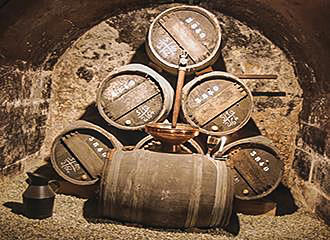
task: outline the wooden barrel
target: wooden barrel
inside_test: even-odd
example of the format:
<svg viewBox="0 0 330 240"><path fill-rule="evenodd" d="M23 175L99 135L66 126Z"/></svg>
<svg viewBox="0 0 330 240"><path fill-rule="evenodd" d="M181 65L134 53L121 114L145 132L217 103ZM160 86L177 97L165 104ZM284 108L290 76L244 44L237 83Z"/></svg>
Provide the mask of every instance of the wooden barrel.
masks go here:
<svg viewBox="0 0 330 240"><path fill-rule="evenodd" d="M200 7L194 6L177 6L169 9L163 12L155 18L150 27L148 32L146 44L146 52L150 59L157 65L170 73L177 74L178 66L180 55L183 51L187 52L189 56L187 67L187 72L194 72L202 69L214 63L220 55L221 29L218 22L218 21L214 15L208 11Z"/></svg>
<svg viewBox="0 0 330 240"><path fill-rule="evenodd" d="M102 172L103 166L109 150L116 148L121 148L122 144L111 134L98 126L85 121L80 120L67 127L54 141L52 147L51 162L53 167L58 174L66 180L74 184L81 185L91 185L97 182Z"/></svg>
<svg viewBox="0 0 330 240"><path fill-rule="evenodd" d="M141 149L158 152L163 152L163 150L161 142L156 140L150 135L148 135L140 141L139 141L135 147L135 149ZM191 139L186 142L187 143L181 144L181 146L180 153L185 154L190 154L194 153L205 154L205 150L202 147L196 140L192 139Z"/></svg>
<svg viewBox="0 0 330 240"><path fill-rule="evenodd" d="M174 92L170 84L159 74L150 68L141 64L130 64L120 68L104 80L100 85L97 96L97 107L102 117L111 125L118 128L126 130L143 130L145 123L161 121L165 119L172 108Z"/></svg>
<svg viewBox="0 0 330 240"><path fill-rule="evenodd" d="M243 82L233 75L225 72L215 71L200 76L187 83L182 90L182 110L185 121L194 126L199 128L200 132L208 135L221 136L232 133L243 127L248 121L251 115L253 107L253 100L251 92Z"/></svg>
<svg viewBox="0 0 330 240"><path fill-rule="evenodd" d="M269 194L277 187L281 180L283 173L283 162L281 161L279 152L272 144L270 140L262 136L257 136L239 140L231 143L224 147L223 151L216 152L213 156L216 159L227 159L229 165L233 168L233 172L235 195L238 199L246 200L259 199Z"/></svg>
<svg viewBox="0 0 330 240"><path fill-rule="evenodd" d="M232 211L233 192L230 171L224 162L216 161L204 155L196 154L170 154L139 150L127 152L119 150L113 152L110 160L105 163L100 189L99 212L101 216L124 222L129 222L141 224L148 226L174 228L207 227L223 226L227 225Z"/></svg>

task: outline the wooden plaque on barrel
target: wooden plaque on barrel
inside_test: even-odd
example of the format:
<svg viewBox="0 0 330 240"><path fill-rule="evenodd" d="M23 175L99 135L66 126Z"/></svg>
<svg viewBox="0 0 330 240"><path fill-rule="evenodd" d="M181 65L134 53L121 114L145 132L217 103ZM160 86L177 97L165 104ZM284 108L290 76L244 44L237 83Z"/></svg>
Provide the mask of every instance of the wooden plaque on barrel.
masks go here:
<svg viewBox="0 0 330 240"><path fill-rule="evenodd" d="M253 137L242 139L231 143L224 147L223 151L216 152L213 156L216 159L227 159L228 164L233 168L233 177L235 193L235 196L240 199L245 200L259 199L269 194L277 187L281 180L283 173L283 163L280 158L279 152L272 144L270 140L262 136Z"/></svg>
<svg viewBox="0 0 330 240"><path fill-rule="evenodd" d="M170 84L159 74L150 68L141 64L130 64L120 68L103 81L99 88L97 96L97 107L102 117L111 125L118 128L126 130L139 130L143 129L146 123L161 121L165 119L172 108L174 92Z"/></svg>
<svg viewBox="0 0 330 240"><path fill-rule="evenodd" d="M248 121L251 115L253 104L252 94L245 84L233 75L225 72L217 71L204 74L194 79L184 86L182 93L182 97L181 101L183 114L185 121L195 127L199 127L199 131L208 135L221 136L232 133L243 127Z"/></svg>
<svg viewBox="0 0 330 240"><path fill-rule="evenodd" d="M85 121L80 120L67 127L54 141L52 147L51 162L53 167L58 174L66 180L74 184L81 185L91 185L97 182L101 174L104 163L108 156L108 152L112 149L117 148L121 148L122 144L111 134L103 129L95 125Z"/></svg>
<svg viewBox="0 0 330 240"><path fill-rule="evenodd" d="M179 6L167 10L158 15L152 23L149 29L146 44L146 50L149 57L154 63L170 73L176 74L180 55L184 50L189 56L187 67L187 72L194 72L202 69L212 64L216 61L220 54L221 30L218 22L215 16L208 11L200 7L194 6Z"/></svg>

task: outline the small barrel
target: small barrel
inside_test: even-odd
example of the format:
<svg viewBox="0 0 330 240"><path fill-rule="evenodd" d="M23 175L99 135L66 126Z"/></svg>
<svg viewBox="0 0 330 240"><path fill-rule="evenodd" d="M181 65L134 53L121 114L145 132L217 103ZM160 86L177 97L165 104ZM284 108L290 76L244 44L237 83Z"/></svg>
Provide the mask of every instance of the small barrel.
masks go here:
<svg viewBox="0 0 330 240"><path fill-rule="evenodd" d="M144 125L150 122L157 122L165 119L172 108L174 92L170 84L159 74L150 68L141 64L130 64L120 68L109 76L101 84L97 96L97 104L98 110L103 118L111 125L120 129L127 130L140 130L144 128Z"/></svg>
<svg viewBox="0 0 330 240"><path fill-rule="evenodd" d="M269 194L277 187L281 180L283 173L283 163L280 158L279 152L272 144L270 140L262 136L253 137L242 139L231 143L224 147L223 151L217 152L212 156L216 159L227 159L228 163L233 169L235 196L242 200L249 200L261 198Z"/></svg>
<svg viewBox="0 0 330 240"><path fill-rule="evenodd" d="M99 207L99 212L101 216L124 222L129 222L158 227L177 228L227 226L232 212L233 193L231 171L224 162L216 161L204 155L196 154L175 154L161 153L143 150L136 150L127 152L119 150L113 152L109 161L105 164L100 188Z"/></svg>
<svg viewBox="0 0 330 240"><path fill-rule="evenodd" d="M108 153L111 149L118 148L122 148L122 145L114 136L98 126L82 120L80 120L67 127L54 141L52 147L51 162L53 167L58 174L66 180L74 184L81 185L91 185L97 182L101 175L104 163Z"/></svg>
<svg viewBox="0 0 330 240"><path fill-rule="evenodd" d="M200 70L214 63L220 55L221 31L218 21L214 15L208 11L200 7L194 6L177 6L169 9L163 12L155 18L150 27L148 32L146 44L146 52L150 59L157 65L163 69L173 74L177 74L178 66L180 55L183 51L186 51L189 57L187 67L187 73Z"/></svg>
<svg viewBox="0 0 330 240"><path fill-rule="evenodd" d="M251 92L243 82L233 75L225 72L215 71L200 76L194 79L185 85L182 91L182 110L185 121L194 126L199 128L200 132L208 135L221 136L232 133L243 127L249 121L253 107L253 100Z"/></svg>
<svg viewBox="0 0 330 240"><path fill-rule="evenodd" d="M137 144L134 149L141 149L158 152L162 152L163 151L162 144L161 142L156 140L150 135L148 135L139 142ZM189 139L186 143L180 145L180 153L187 154L197 153L201 154L205 154L205 151L199 143L193 139Z"/></svg>

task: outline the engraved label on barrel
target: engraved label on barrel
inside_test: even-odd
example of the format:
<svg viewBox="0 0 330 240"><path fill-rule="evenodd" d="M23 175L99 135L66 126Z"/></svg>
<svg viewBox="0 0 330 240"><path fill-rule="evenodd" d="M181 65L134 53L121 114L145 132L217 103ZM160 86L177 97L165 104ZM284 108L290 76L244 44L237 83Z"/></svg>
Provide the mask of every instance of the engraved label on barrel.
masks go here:
<svg viewBox="0 0 330 240"><path fill-rule="evenodd" d="M72 173L73 172L78 172L76 171L80 170L80 166L76 160L72 157L68 157L66 158L61 162L60 163L61 166L60 166L64 171L65 172L68 174Z"/></svg>
<svg viewBox="0 0 330 240"><path fill-rule="evenodd" d="M197 37L195 30L198 29L199 23L193 20L190 25L180 19L178 14L173 14L166 18L166 17L162 18L159 22L161 26L165 29L171 37L173 39L179 44L180 48L184 49L188 54L191 59L195 62L201 61L207 57L210 53L209 51L200 40L206 37L205 33L201 32Z"/></svg>
<svg viewBox="0 0 330 240"><path fill-rule="evenodd" d="M235 115L235 111L231 110L228 110L219 116L222 118L223 122L227 127L231 127L237 125L239 118Z"/></svg>
<svg viewBox="0 0 330 240"><path fill-rule="evenodd" d="M201 96L198 96L194 101L198 104L200 104L206 101L208 97L211 97L212 96L220 89L219 86L215 85L211 88L208 88L206 93L201 94Z"/></svg>
<svg viewBox="0 0 330 240"><path fill-rule="evenodd" d="M135 110L137 115L139 119L144 120L142 121L147 122L151 119L152 119L155 113L156 112L152 111L150 107L146 105L141 105L143 106L140 106Z"/></svg>
<svg viewBox="0 0 330 240"><path fill-rule="evenodd" d="M106 158L108 149L103 143L97 141L94 137L90 136L86 141L89 146L91 146L91 147L97 155L101 158Z"/></svg>
<svg viewBox="0 0 330 240"><path fill-rule="evenodd" d="M160 89L151 81L145 81L143 82L124 94L114 101L106 103L105 110L106 114L111 118L117 121L120 118L127 114L131 111L160 93Z"/></svg>
<svg viewBox="0 0 330 240"><path fill-rule="evenodd" d="M169 37L167 36L159 40L156 46L156 48L160 51L158 51L160 55L161 55L165 58L167 58L170 56L174 56L176 53L178 49L176 43Z"/></svg>
<svg viewBox="0 0 330 240"><path fill-rule="evenodd" d="M114 87L111 85L105 89L102 95L102 97L110 101L112 101L117 98L119 97L126 92L134 87L136 84L134 80L130 80L125 83L121 85Z"/></svg>
<svg viewBox="0 0 330 240"><path fill-rule="evenodd" d="M203 85L198 86L190 93L194 96L194 92L199 92L198 98L192 98L195 100L190 103L192 114L197 124L202 127L209 123L211 120L220 116L221 120L226 127L232 127L237 125L239 120L237 116L236 112L231 109L235 104L243 99L247 94L245 91L241 91L240 86L229 82L224 82L221 88L216 85L211 88L209 86L205 89ZM194 105L199 102L200 102L199 106ZM203 91L198 90L203 88Z"/></svg>
<svg viewBox="0 0 330 240"><path fill-rule="evenodd" d="M264 171L266 172L270 170L269 166L268 165L269 160L264 160L259 156L258 156L256 151L254 150L253 149L250 153L250 156L254 158L254 159L263 170Z"/></svg>
<svg viewBox="0 0 330 240"><path fill-rule="evenodd" d="M200 39L204 39L206 36L206 34L200 26L201 25L198 21L191 17L189 17L185 19L185 23L189 24L191 29L195 31L192 31L197 34L200 38Z"/></svg>

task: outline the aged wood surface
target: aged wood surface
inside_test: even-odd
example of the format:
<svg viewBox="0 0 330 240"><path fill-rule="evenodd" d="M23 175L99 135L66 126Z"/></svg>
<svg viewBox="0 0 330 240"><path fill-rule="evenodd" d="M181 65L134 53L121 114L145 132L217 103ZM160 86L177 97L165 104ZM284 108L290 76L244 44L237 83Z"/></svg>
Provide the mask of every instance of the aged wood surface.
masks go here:
<svg viewBox="0 0 330 240"><path fill-rule="evenodd" d="M112 119L116 120L134 109L138 106L147 101L155 96L160 93L159 89L151 82L147 81L144 81L144 82L138 85L134 88L129 91L129 92L122 94L119 98L112 102L106 103L105 107L105 111Z"/></svg>
<svg viewBox="0 0 330 240"><path fill-rule="evenodd" d="M248 121L251 115L253 104L251 93L245 85L233 76L223 72L210 72L196 78L184 86L183 93L182 107L184 116L187 122L195 126L200 128L200 131L206 134L219 136L228 134L238 130Z"/></svg>
<svg viewBox="0 0 330 240"><path fill-rule="evenodd" d="M176 15L173 14L169 17L160 19L159 22L161 25L180 46L183 49L188 53L195 63L200 61L204 59L209 53L208 49L203 45L200 39L196 38L196 36L193 32L189 26L180 20Z"/></svg>
<svg viewBox="0 0 330 240"><path fill-rule="evenodd" d="M169 83L159 74L150 68L141 64L129 64L120 68L103 81L99 88L97 99L97 103L98 109L102 117L110 124L118 128L126 130L138 130L143 129L145 124L149 122L162 120L167 116L171 109L174 95L173 90Z"/></svg>
<svg viewBox="0 0 330 240"><path fill-rule="evenodd" d="M65 129L55 140L52 147L51 161L52 165L57 173L66 180L74 184L83 185L93 185L98 179L101 174L104 162L110 149L117 148L121 148L122 144L112 135L96 125L83 121L78 121Z"/></svg>
<svg viewBox="0 0 330 240"><path fill-rule="evenodd" d="M134 108L116 120L117 123L123 125L132 126L136 126L143 125L148 122L150 122L154 119L161 114L161 110L162 110L164 106L163 102L163 98L161 94L160 93L155 95L151 98ZM132 124L128 125L127 124L129 120Z"/></svg>
<svg viewBox="0 0 330 240"><path fill-rule="evenodd" d="M261 198L271 193L278 185L282 177L283 171L283 163L280 158L279 154L275 147L273 147L267 138L260 136L238 140L225 147L224 151L215 153L215 158L223 156L228 159L228 164L234 169L233 174L235 190L235 196L240 199L246 200L257 199Z"/></svg>
<svg viewBox="0 0 330 240"><path fill-rule="evenodd" d="M189 6L181 6L166 10L156 17L149 29L148 38L146 44L147 53L151 60L157 65L173 74L176 74L179 57L182 51L186 51L188 53L189 57L187 66L188 72L202 69L215 62L219 55L219 51L221 38L221 30L218 22L214 15L202 8Z"/></svg>
<svg viewBox="0 0 330 240"><path fill-rule="evenodd" d="M100 157L94 150L94 149L90 147L78 133L79 132L75 132L74 134L67 135L63 137L61 139L65 146L73 155L79 162L83 167L83 168L87 170L88 174L92 176L93 179L98 178L100 175L104 162ZM103 148L101 147L97 149L103 150Z"/></svg>
<svg viewBox="0 0 330 240"><path fill-rule="evenodd" d="M239 85L231 84L220 92L214 96L209 98L207 102L205 102L198 108L193 110L194 114L194 120L197 121L198 125L203 126L207 124L208 122L229 109L230 107L234 105L247 95L244 91Z"/></svg>
<svg viewBox="0 0 330 240"><path fill-rule="evenodd" d="M245 200L235 199L234 207L237 213L242 213L248 215L261 215L272 216L276 216L277 205L276 202L271 201L263 199L249 200Z"/></svg>
<svg viewBox="0 0 330 240"><path fill-rule="evenodd" d="M105 217L109 217L117 220L137 223L145 225L177 228L198 227L225 226L230 218L233 196L230 171L223 162L215 161L206 156L198 154L193 155L160 153L142 150L135 150L129 152L115 151L111 159L105 165L101 182L100 199L100 214Z"/></svg>

